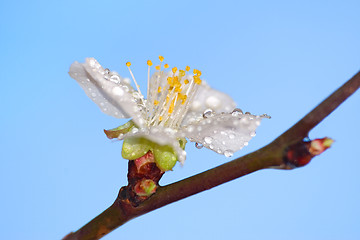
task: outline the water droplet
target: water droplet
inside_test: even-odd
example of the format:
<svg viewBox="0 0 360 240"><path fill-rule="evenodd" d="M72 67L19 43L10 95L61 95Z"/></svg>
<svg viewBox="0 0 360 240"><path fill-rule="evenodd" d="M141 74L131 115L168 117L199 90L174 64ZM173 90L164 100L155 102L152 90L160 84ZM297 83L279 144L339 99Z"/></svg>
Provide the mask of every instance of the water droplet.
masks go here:
<svg viewBox="0 0 360 240"><path fill-rule="evenodd" d="M199 149L203 148L203 145L199 143L196 142L195 145L195 147Z"/></svg>
<svg viewBox="0 0 360 240"><path fill-rule="evenodd" d="M208 110L205 110L203 114L203 118L207 118L213 116L214 113L213 112L211 109L206 109Z"/></svg>
<svg viewBox="0 0 360 240"><path fill-rule="evenodd" d="M248 146L249 143L248 142L244 142L244 146Z"/></svg>
<svg viewBox="0 0 360 240"><path fill-rule="evenodd" d="M230 134L229 137L229 139L234 139L235 137L235 135L234 134Z"/></svg>
<svg viewBox="0 0 360 240"><path fill-rule="evenodd" d="M251 131L253 132L250 132L250 136L252 137L256 136L256 132L255 131Z"/></svg>
<svg viewBox="0 0 360 240"><path fill-rule="evenodd" d="M212 137L205 137L204 139L205 143L209 144L212 143L212 139L213 141Z"/></svg>
<svg viewBox="0 0 360 240"><path fill-rule="evenodd" d="M228 157L232 157L233 156L233 152L230 150L225 150L224 153L225 156Z"/></svg>
<svg viewBox="0 0 360 240"><path fill-rule="evenodd" d="M116 75L112 75L109 80L115 83L120 83L120 77Z"/></svg>
<svg viewBox="0 0 360 240"><path fill-rule="evenodd" d="M136 133L140 130L137 128L133 128L131 132L134 133Z"/></svg>
<svg viewBox="0 0 360 240"><path fill-rule="evenodd" d="M236 108L232 111L231 115L232 113L232 116L238 116L243 114L243 111L241 109L237 108Z"/></svg>
<svg viewBox="0 0 360 240"><path fill-rule="evenodd" d="M263 114L259 116L261 117L271 119L271 118L272 117L267 114Z"/></svg>
<svg viewBox="0 0 360 240"><path fill-rule="evenodd" d="M129 92L129 88L127 86L123 86L123 90L127 92Z"/></svg>
<svg viewBox="0 0 360 240"><path fill-rule="evenodd" d="M91 93L91 96L94 98L97 96L96 93L92 92L94 93Z"/></svg>
<svg viewBox="0 0 360 240"><path fill-rule="evenodd" d="M209 145L209 147L211 150L215 148L214 147L213 145Z"/></svg>

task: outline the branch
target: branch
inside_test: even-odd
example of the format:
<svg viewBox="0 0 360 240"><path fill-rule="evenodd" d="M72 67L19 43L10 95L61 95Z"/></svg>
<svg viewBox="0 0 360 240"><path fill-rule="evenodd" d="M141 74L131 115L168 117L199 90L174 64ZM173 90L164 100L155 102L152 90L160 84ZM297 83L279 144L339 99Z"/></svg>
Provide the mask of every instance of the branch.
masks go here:
<svg viewBox="0 0 360 240"><path fill-rule="evenodd" d="M268 145L254 152L199 174L163 187L159 187L156 193L136 207L133 206L127 197L126 187L121 188L118 196L114 203L106 210L77 231L66 236L63 240L95 240L100 238L131 219L190 196L232 180L262 169L271 168L276 168L289 169L293 166L300 166L288 159L286 154L291 148L296 150L299 157L303 153L299 154L301 147L305 146L302 140L308 135L309 131L317 125L360 87L360 71L357 74L327 98L303 118L293 126ZM307 148L305 154L310 155ZM315 156L311 155L310 159Z"/></svg>

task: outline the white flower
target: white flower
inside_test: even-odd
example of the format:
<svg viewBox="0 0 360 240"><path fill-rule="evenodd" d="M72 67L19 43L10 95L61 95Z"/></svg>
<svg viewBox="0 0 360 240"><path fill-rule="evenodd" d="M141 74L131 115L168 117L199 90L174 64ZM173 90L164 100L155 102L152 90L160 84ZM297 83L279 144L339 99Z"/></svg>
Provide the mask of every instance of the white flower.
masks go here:
<svg viewBox="0 0 360 240"><path fill-rule="evenodd" d="M236 151L242 149L255 134L256 129L262 118L269 118L266 114L259 116L244 113L239 109L234 109L236 105L230 96L213 89L200 79L201 71L194 69L194 75L189 73L189 66L182 70L175 68L168 72L162 71L161 66L156 66L157 71L150 77L150 67L153 63L148 60L148 82L147 99L145 99L130 69L130 63L126 63L129 69L138 90L131 88L129 79L122 78L119 74L105 69L93 58L87 58L85 63L74 62L70 68L69 75L78 82L85 92L100 108L103 112L117 118L131 118L136 126L130 132L120 135L120 139L131 137L143 137L160 145L170 145L176 153L180 162L184 162L186 154L179 144L179 139L187 137L190 141L195 142L198 148L203 146L225 156L230 157ZM163 57L159 56L160 61L163 62ZM167 63L163 67L168 68Z"/></svg>

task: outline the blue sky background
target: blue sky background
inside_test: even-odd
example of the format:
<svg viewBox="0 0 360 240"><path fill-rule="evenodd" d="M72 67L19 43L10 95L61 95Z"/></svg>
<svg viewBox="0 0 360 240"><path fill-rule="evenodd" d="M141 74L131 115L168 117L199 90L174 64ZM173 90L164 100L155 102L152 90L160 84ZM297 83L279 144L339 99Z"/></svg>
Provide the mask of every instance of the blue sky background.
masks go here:
<svg viewBox="0 0 360 240"><path fill-rule="evenodd" d="M263 121L250 145L236 154L234 158L251 152L267 144L291 126L360 69L360 1L354 1L84 1L0 1L0 54L2 92L0 96L1 119L0 161L0 226L2 239L60 239L71 231L75 231L104 210L114 201L120 187L126 184L127 162L121 158L121 143L108 140L102 130L115 127L125 122L103 114L67 73L70 65L75 60L82 61L87 57L95 57L105 66L129 77L125 62L130 60L136 77L145 92L147 61L163 54L170 65L197 67L211 86L231 95L243 110L256 114L269 113L273 119ZM135 219L106 236L103 240L122 239L224 239L360 239L360 210L359 143L360 93L357 92L309 134L313 138L328 136L336 140L332 148L312 161L307 167L291 171L263 170L170 205ZM190 176L221 164L230 160L207 149L198 150L191 144L187 144L188 157L184 167L176 166L173 172L167 172L160 183L164 185Z"/></svg>

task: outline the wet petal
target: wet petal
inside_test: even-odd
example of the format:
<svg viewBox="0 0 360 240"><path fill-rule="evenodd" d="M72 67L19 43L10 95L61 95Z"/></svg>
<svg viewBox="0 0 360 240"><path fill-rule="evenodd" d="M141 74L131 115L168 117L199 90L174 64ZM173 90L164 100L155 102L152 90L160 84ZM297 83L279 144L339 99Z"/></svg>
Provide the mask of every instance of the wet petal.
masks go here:
<svg viewBox="0 0 360 240"><path fill-rule="evenodd" d="M87 58L85 63L74 62L71 66L68 74L77 81L84 90L88 97L92 99L100 108L104 113L117 118L127 118L131 117L136 124L142 126L144 123L141 110L143 106L139 94L131 88L132 87L117 74L104 69L94 58Z"/></svg>
<svg viewBox="0 0 360 240"><path fill-rule="evenodd" d="M202 115L205 110L210 109L217 113L225 112L229 112L233 110L236 106L236 104L230 96L224 93L211 88L204 80L198 90L191 103L189 110L186 115L185 119L183 121L182 125L186 125L190 123L198 120L202 118Z"/></svg>
<svg viewBox="0 0 360 240"><path fill-rule="evenodd" d="M229 157L233 155L233 153L248 145L249 140L256 135L255 130L260 124L261 118L267 118L266 114L262 116L257 116L249 114L243 114L239 111L235 111L234 113L210 114L199 121L191 124L183 128L182 132L186 134L190 141L199 143L205 147L225 156Z"/></svg>

